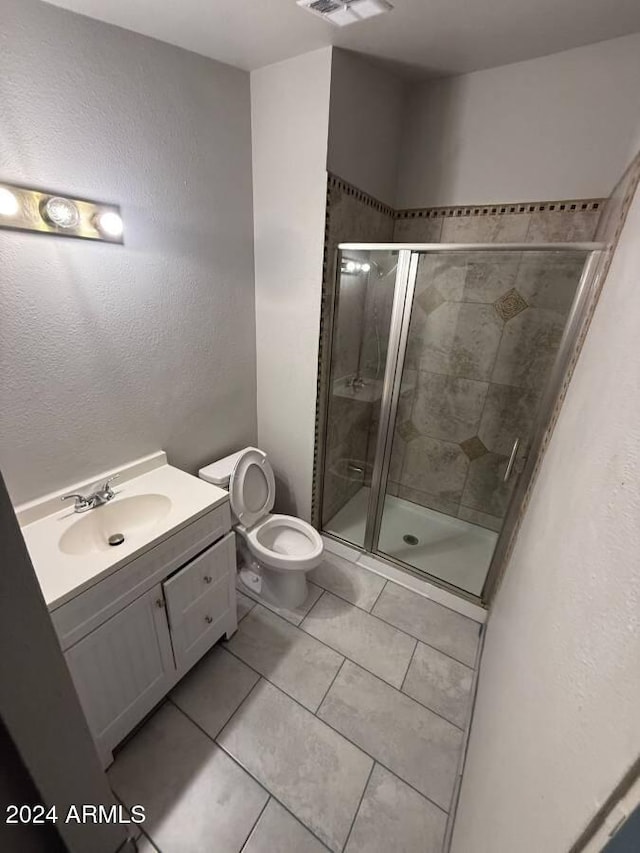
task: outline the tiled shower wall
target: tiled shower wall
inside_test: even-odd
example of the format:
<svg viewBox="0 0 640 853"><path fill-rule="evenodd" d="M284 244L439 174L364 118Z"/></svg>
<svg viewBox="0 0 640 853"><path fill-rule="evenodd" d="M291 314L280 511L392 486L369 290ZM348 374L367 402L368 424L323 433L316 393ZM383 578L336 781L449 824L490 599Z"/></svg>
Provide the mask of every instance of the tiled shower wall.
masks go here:
<svg viewBox="0 0 640 853"><path fill-rule="evenodd" d="M335 263L337 246L341 241L388 242L393 240L394 210L329 174L328 182L325 242L325 260L320 353L318 408L319 419L324 419L325 389L330 377L330 368L334 378L347 378L357 373L366 355L362 347L371 310L366 275L352 276L340 295L340 322L334 330L332 365L329 349L329 316L335 278ZM362 487L366 473L367 449L372 403L332 395L327 430L322 523L326 522Z"/></svg>
<svg viewBox="0 0 640 853"><path fill-rule="evenodd" d="M495 529L499 527L509 494L500 479L511 443L509 435L523 433L531 421L547 371L553 360L583 259L565 257L562 261L515 253L423 257L419 269L404 380L407 390L401 395L389 482L390 493ZM330 174L328 184L326 250L318 405L319 441L329 378L328 323L334 277L334 253L338 242L571 242L592 240L604 202L592 200L464 208L444 208L396 212ZM322 513L319 504L319 473L316 467L314 519L325 524L369 479L374 454L379 403L330 395ZM333 343L333 378L359 374L372 381L377 360L372 358L372 304L377 307L378 332L388 329L389 281L371 276L355 277L340 293L339 318ZM445 366L442 362L443 341L452 350Z"/></svg>
<svg viewBox="0 0 640 853"><path fill-rule="evenodd" d="M585 260L585 253L513 252L487 253L424 255L419 264L405 363L405 380L415 390L402 396L397 417L388 487L392 494L493 529L499 529L516 477L505 484L502 480L515 437L520 438L521 454L526 453L540 396L554 359Z"/></svg>

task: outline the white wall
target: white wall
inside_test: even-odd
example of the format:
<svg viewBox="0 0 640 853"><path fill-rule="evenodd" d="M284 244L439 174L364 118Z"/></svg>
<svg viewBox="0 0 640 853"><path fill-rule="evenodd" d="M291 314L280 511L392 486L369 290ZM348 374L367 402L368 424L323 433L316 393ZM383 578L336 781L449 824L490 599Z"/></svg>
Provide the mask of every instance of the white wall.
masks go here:
<svg viewBox="0 0 640 853"><path fill-rule="evenodd" d="M258 425L258 443L270 456L277 478L277 509L310 518L314 439L317 365L326 197L326 175L331 67L331 48L325 48L251 73L251 96L254 208Z"/></svg>
<svg viewBox="0 0 640 853"><path fill-rule="evenodd" d="M0 103L0 179L121 204L125 227L125 247L0 230L0 262L2 285L0 410L2 414L1 463L13 501L20 502L160 448L168 450L170 461L189 470L256 438L249 77L246 73L156 41L31 0L0 0Z"/></svg>
<svg viewBox="0 0 640 853"><path fill-rule="evenodd" d="M524 62L413 86L408 99L398 184L398 208L608 196L626 165L640 116L638 85L640 78L640 33Z"/></svg>
<svg viewBox="0 0 640 853"><path fill-rule="evenodd" d="M350 52L334 48L332 65L328 160L328 170L392 207L396 200L399 155L403 128L406 84L389 72Z"/></svg>
<svg viewBox="0 0 640 853"><path fill-rule="evenodd" d="M451 853L536 853L567 850L640 752L640 349L637 344L640 312L640 192L635 199L545 459L505 577L489 619L476 708Z"/></svg>

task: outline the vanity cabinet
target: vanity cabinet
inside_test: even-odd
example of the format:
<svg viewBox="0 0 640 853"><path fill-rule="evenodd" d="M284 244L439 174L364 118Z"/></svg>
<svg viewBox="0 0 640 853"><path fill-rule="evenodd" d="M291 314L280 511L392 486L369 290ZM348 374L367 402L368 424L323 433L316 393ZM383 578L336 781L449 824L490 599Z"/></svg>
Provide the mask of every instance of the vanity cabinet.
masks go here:
<svg viewBox="0 0 640 853"><path fill-rule="evenodd" d="M109 762L111 749L151 710L173 685L174 665L170 635L164 609L161 585L156 585L71 648L66 654L66 660L90 728L103 761Z"/></svg>
<svg viewBox="0 0 640 853"><path fill-rule="evenodd" d="M111 763L113 749L222 635L230 636L237 628L235 539L227 503L196 520L140 555L105 579L54 611L52 616L74 683L104 766Z"/></svg>

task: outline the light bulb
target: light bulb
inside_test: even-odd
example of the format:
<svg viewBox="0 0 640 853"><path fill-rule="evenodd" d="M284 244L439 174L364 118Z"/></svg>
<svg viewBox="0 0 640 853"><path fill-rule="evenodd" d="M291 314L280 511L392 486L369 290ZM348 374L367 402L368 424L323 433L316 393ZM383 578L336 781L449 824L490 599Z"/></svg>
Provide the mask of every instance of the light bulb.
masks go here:
<svg viewBox="0 0 640 853"><path fill-rule="evenodd" d="M370 263L366 262L360 265L360 270L365 273L369 272L371 268L371 267Z"/></svg>
<svg viewBox="0 0 640 853"><path fill-rule="evenodd" d="M19 203L15 194L6 188L0 186L0 215L5 216L13 216L19 211Z"/></svg>
<svg viewBox="0 0 640 853"><path fill-rule="evenodd" d="M358 266L355 261L350 260L346 262L346 266L345 268L347 273L353 273L357 270L357 266Z"/></svg>
<svg viewBox="0 0 640 853"><path fill-rule="evenodd" d="M69 199L58 197L51 197L45 203L42 210L44 218L58 227L65 229L74 228L78 225L80 218L79 210L74 202Z"/></svg>
<svg viewBox="0 0 640 853"><path fill-rule="evenodd" d="M119 214L113 211L106 211L101 213L96 217L95 224L99 231L108 236L113 238L120 237L123 232L123 222Z"/></svg>

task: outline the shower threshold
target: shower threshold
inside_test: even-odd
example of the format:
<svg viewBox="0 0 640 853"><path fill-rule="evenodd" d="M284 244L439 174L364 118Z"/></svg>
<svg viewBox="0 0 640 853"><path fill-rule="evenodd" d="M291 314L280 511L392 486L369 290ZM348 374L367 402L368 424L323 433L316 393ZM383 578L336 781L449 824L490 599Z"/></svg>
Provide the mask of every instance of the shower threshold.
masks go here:
<svg viewBox="0 0 640 853"><path fill-rule="evenodd" d="M395 496L387 495L378 546L378 552L476 596L480 596L498 537L497 533L461 519L447 515ZM359 548L363 547L370 488L362 487L324 526L325 531Z"/></svg>

